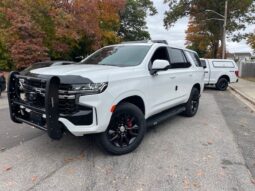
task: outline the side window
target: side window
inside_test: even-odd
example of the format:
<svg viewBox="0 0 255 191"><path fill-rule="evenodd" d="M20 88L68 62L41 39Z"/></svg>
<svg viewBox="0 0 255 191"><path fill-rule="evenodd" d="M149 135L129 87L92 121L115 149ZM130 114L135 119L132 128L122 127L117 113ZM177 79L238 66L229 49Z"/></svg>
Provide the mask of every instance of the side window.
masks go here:
<svg viewBox="0 0 255 191"><path fill-rule="evenodd" d="M188 57L189 58L191 63L193 63L198 67L202 67L202 65L199 58L197 54L193 52L186 51L186 53Z"/></svg>
<svg viewBox="0 0 255 191"><path fill-rule="evenodd" d="M173 48L168 48L168 50L170 58L171 68L187 68L191 66L190 63L188 63L186 58L182 50Z"/></svg>
<svg viewBox="0 0 255 191"><path fill-rule="evenodd" d="M202 67L202 65L199 58L197 54L193 52L188 52L187 50L187 54L189 54L192 60L197 67Z"/></svg>
<svg viewBox="0 0 255 191"><path fill-rule="evenodd" d="M162 60L166 60L169 61L169 56L167 50L167 48L165 47L161 47L157 49L154 53L151 59L151 63L152 63L156 60L158 59Z"/></svg>
<svg viewBox="0 0 255 191"><path fill-rule="evenodd" d="M200 60L201 64L201 66L207 68L206 61L204 60Z"/></svg>

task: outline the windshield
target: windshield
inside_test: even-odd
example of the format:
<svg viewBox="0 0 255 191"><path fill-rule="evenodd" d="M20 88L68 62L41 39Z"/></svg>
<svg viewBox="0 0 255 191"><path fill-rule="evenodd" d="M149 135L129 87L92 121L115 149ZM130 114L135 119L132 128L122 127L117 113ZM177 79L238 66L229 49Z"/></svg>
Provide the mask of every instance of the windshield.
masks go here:
<svg viewBox="0 0 255 191"><path fill-rule="evenodd" d="M147 53L150 48L150 46L146 45L124 45L122 46L114 46L102 48L102 49L93 54L89 57L81 62L81 64L97 64L101 65L118 66L120 67L135 66L139 65L143 60Z"/></svg>

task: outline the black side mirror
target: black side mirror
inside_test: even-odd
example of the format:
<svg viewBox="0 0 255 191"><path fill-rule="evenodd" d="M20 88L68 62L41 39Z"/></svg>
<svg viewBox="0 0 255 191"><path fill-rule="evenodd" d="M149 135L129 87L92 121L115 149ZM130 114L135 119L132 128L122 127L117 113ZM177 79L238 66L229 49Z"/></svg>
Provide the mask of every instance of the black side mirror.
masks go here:
<svg viewBox="0 0 255 191"><path fill-rule="evenodd" d="M204 69L207 68L206 63L206 61L205 60L201 60L201 65Z"/></svg>

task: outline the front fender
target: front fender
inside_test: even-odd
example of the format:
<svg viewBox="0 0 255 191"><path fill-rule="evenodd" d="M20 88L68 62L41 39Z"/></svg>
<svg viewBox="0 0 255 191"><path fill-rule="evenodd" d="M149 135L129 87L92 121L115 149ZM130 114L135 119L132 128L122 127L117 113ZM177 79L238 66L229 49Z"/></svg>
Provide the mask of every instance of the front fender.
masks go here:
<svg viewBox="0 0 255 191"><path fill-rule="evenodd" d="M136 96L138 96L143 100L145 108L145 119L147 116L147 111L146 113L147 109L146 106L148 105L147 102L147 100L144 94L142 94L144 93L138 90L133 90L131 91L127 91L122 93L118 96L116 96L118 97L114 99L116 100L114 100L112 105L117 105L123 100L129 97Z"/></svg>

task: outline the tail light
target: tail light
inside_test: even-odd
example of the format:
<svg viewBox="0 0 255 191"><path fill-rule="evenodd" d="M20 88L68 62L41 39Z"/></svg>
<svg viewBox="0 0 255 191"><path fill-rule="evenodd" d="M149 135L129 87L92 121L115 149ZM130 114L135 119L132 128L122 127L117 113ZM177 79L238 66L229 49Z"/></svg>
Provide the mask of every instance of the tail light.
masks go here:
<svg viewBox="0 0 255 191"><path fill-rule="evenodd" d="M238 78L239 76L239 70L237 70L236 72L235 70L235 74Z"/></svg>

